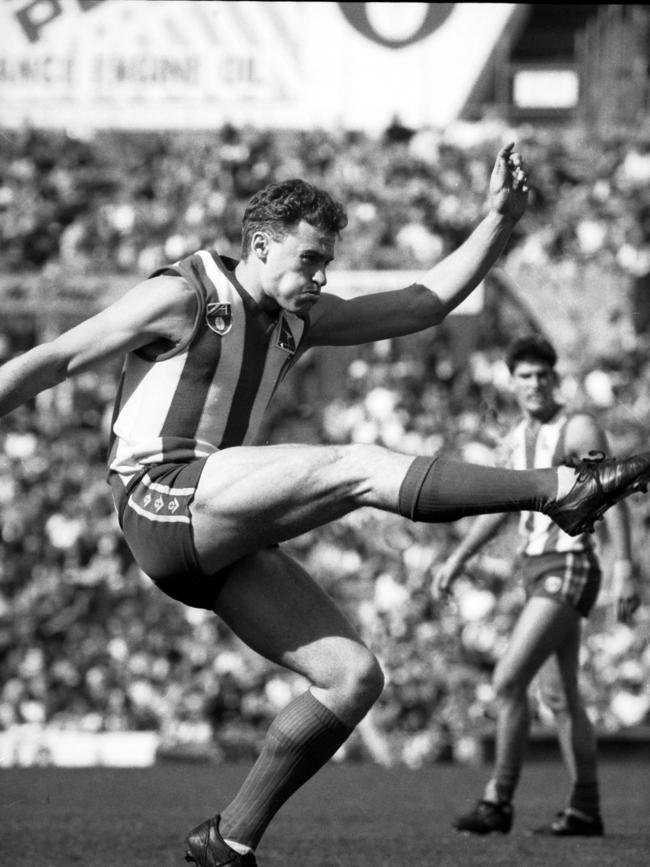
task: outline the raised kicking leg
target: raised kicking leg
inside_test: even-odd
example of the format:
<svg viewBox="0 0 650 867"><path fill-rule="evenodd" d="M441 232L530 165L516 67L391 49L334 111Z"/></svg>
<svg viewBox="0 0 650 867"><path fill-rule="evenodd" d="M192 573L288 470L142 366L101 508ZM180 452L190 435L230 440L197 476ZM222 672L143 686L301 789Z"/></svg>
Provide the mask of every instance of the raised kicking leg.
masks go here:
<svg viewBox="0 0 650 867"><path fill-rule="evenodd" d="M527 510L545 511L567 532L575 534L617 500L644 486L650 476L650 455L631 458L626 461L582 462L579 470L567 467L531 470L511 470L453 462L440 457L416 458L373 445L317 446L283 445L278 446L229 448L211 455L206 461L192 506L194 539L201 568L208 575L258 548L292 538L365 505L404 515L413 520L435 523L453 521L469 515Z"/></svg>
<svg viewBox="0 0 650 867"><path fill-rule="evenodd" d="M216 607L217 613L247 645L268 659L304 676L311 684L307 691L299 695L282 710L270 726L259 756L239 791L218 817L202 824L188 836L189 855L202 867L215 867L220 864L255 864L249 852L256 847L269 822L285 801L332 757L377 699L383 687L383 675L376 659L363 643L350 623L334 603L295 561L276 547L246 557L235 565L220 593ZM245 860L225 861L229 854L223 839Z"/></svg>

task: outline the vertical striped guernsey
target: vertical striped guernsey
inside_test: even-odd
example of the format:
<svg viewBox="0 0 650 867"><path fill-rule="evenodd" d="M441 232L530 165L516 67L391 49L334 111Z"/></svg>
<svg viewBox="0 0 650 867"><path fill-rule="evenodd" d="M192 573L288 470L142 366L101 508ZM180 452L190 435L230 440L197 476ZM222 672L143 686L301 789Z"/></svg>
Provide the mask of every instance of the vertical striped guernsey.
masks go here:
<svg viewBox="0 0 650 867"><path fill-rule="evenodd" d="M126 481L144 465L166 462L184 462L209 455L220 449L254 443L266 409L278 386L299 355L300 344L309 325L306 319L285 311L274 318L265 313L238 283L233 274L235 262L208 250L201 250L157 273L181 274L197 294L198 308L192 332L185 344L152 359L147 357L145 349L129 353L124 363L113 416L108 471L119 473Z"/></svg>
<svg viewBox="0 0 650 867"><path fill-rule="evenodd" d="M540 426L536 436L531 437L526 420L519 423L506 439L506 449L509 465L514 469L528 469L558 466L568 458L565 446L565 428L570 416L561 410L548 422ZM574 537L565 533L547 516L540 512L521 512L520 531L524 538L523 553L529 556L537 556L551 552L563 553L593 550L594 542L590 534L584 534Z"/></svg>

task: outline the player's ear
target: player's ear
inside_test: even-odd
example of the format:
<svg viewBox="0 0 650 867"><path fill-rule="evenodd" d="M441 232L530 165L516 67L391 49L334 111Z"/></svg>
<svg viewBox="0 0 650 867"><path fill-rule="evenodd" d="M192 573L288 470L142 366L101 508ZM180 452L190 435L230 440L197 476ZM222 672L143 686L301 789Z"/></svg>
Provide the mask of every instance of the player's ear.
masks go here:
<svg viewBox="0 0 650 867"><path fill-rule="evenodd" d="M252 236L251 241L251 251L261 261L265 261L268 254L269 242L269 238L266 232L262 231L255 231Z"/></svg>

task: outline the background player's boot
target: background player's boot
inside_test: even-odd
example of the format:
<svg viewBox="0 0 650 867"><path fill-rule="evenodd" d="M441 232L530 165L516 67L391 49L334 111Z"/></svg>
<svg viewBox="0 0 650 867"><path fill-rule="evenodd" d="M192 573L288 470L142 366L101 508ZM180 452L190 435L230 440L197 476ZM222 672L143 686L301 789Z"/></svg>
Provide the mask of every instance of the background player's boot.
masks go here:
<svg viewBox="0 0 650 867"><path fill-rule="evenodd" d="M563 530L571 536L594 531L594 522L600 519L608 508L624 498L636 492L646 492L650 476L650 451L625 459L606 459L603 453L591 452L590 457L570 463L576 474L576 481L569 494L558 501L554 501L543 510Z"/></svg>
<svg viewBox="0 0 650 867"><path fill-rule="evenodd" d="M505 834L510 831L512 824L514 811L512 805L506 802L496 802L480 799L473 810L455 819L452 824L454 828L459 831L477 834L488 834L496 832Z"/></svg>
<svg viewBox="0 0 650 867"><path fill-rule="evenodd" d="M186 861L196 864L200 867L256 867L256 860L253 854L240 855L228 846L221 836L219 829L220 816L216 816L212 819L207 820L192 830L186 838L187 850L185 856Z"/></svg>
<svg viewBox="0 0 650 867"><path fill-rule="evenodd" d="M569 808L557 814L556 819L547 825L542 826L534 830L535 834L560 837L567 836L604 836L603 822L599 815L591 816L576 810Z"/></svg>

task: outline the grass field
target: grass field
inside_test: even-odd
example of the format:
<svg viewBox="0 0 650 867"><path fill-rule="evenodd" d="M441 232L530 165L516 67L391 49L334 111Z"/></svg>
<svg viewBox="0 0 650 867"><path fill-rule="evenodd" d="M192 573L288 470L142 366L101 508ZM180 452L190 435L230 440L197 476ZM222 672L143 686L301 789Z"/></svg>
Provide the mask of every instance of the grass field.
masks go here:
<svg viewBox="0 0 650 867"><path fill-rule="evenodd" d="M607 762L602 765L601 778L607 834L606 838L557 840L532 836L528 829L548 819L562 806L566 781L559 762L546 763L530 762L525 769L516 804L515 825L510 835L485 838L457 835L449 825L454 815L475 800L485 779L486 769L438 765L419 770L385 769L369 764L330 764L284 807L268 831L258 851L259 867L479 867L646 867L650 862L650 762ZM186 832L225 804L244 775L247 766L168 763L149 769L79 769L33 768L0 770L0 866L5 867L58 867L78 864L88 867L179 867L184 864L182 840Z"/></svg>

